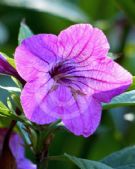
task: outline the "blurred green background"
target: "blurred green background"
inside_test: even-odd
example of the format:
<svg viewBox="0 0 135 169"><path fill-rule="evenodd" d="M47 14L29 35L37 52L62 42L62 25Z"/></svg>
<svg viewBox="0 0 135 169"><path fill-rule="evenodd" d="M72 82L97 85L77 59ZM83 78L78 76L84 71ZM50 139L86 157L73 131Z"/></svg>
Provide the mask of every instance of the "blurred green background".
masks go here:
<svg viewBox="0 0 135 169"><path fill-rule="evenodd" d="M58 34L63 29L73 24L78 23L87 22L102 29L107 35L111 48L111 52L115 53L118 57L116 61L118 62L135 75L135 25L134 27L135 19L135 0L62 0L0 0L0 50L12 57L15 49L18 43L18 33L21 21L24 19L31 29L35 34L42 33L49 33ZM135 144L135 107L123 107L121 108L113 109L109 111L104 111L103 114L101 124L95 134L86 139L82 137L77 137L64 130L62 131L58 131L51 147L50 148L50 155L59 155L65 152L83 158L98 160L112 152L127 146ZM57 169L61 168L68 169L73 169L77 168L72 164L68 164L64 162L55 162L51 161L49 165L49 169ZM10 83L8 80L0 76L0 83L5 84ZM7 93L3 93L0 89L0 98L4 100Z"/></svg>

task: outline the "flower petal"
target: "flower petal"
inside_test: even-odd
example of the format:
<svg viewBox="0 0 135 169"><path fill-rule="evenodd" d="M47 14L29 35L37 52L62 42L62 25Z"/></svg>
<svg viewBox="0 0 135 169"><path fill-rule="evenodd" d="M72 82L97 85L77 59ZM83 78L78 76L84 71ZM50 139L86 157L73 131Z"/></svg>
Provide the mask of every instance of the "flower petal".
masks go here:
<svg viewBox="0 0 135 169"><path fill-rule="evenodd" d="M50 84L44 85L38 89L37 87L38 85L35 88L32 83L27 83L22 93L21 100L22 100L22 104L26 117L32 121L33 121L39 124L47 124L57 120L58 119L62 119L62 120L67 128L72 132L77 135L82 135L86 137L92 134L96 129L100 121L101 115L101 104L95 99L91 97L83 96L79 94L75 93L75 95L71 90L71 89L67 87L62 85L56 86L55 87L51 89L52 88L47 86L53 86L53 82L50 82Z"/></svg>
<svg viewBox="0 0 135 169"><path fill-rule="evenodd" d="M119 94L120 94L126 90L132 82L132 75L125 69L108 57L109 58L105 57L104 58L100 58L95 60L91 60L91 63L87 66L76 66L75 69L70 71L68 76L70 77L72 87L76 85L76 89L78 88L79 91L79 87L83 93L89 95L94 95L99 101L104 102L109 102L111 99L113 97Z"/></svg>
<svg viewBox="0 0 135 169"><path fill-rule="evenodd" d="M36 80L29 82L25 85L21 94L21 103L25 114L28 119L39 124L47 124L52 122L58 119L53 117L52 117L43 109L41 105L46 103L44 101L52 87L54 82L50 77L43 74L42 73L42 77L40 73L40 77Z"/></svg>
<svg viewBox="0 0 135 169"><path fill-rule="evenodd" d="M3 74L12 75L16 75L17 73L15 69L10 65L4 57L0 54L0 73Z"/></svg>
<svg viewBox="0 0 135 169"><path fill-rule="evenodd" d="M62 85L58 85L57 87L46 96L44 100L40 105L40 106L44 112L46 112L52 117L60 119L67 119L72 117L73 118L77 116L78 116L79 110L72 93L70 89L70 88L67 87ZM83 103L83 100L82 101Z"/></svg>
<svg viewBox="0 0 135 169"><path fill-rule="evenodd" d="M123 92L131 85L132 81L132 75L125 69L109 58L104 58L106 59L98 60L95 63L93 62L90 67L89 75L90 79L89 84L95 91L93 92L95 93L94 96L99 100L103 102L108 102L115 96L122 93Z"/></svg>
<svg viewBox="0 0 135 169"><path fill-rule="evenodd" d="M25 169L27 168L32 169L36 169L36 165L31 162L31 161L26 158L25 157L25 152L23 142L21 138L21 136L20 138L17 134L13 134L10 140L10 147L13 154L16 160L17 164L17 169Z"/></svg>
<svg viewBox="0 0 135 169"><path fill-rule="evenodd" d="M49 34L38 34L40 35L35 35L31 37L24 40L21 45L19 45L16 49L15 54L15 58L17 70L22 77L27 81L33 80L37 75L39 73L43 72L47 72L52 64L57 60L57 36Z"/></svg>
<svg viewBox="0 0 135 169"><path fill-rule="evenodd" d="M75 59L78 61L85 61L89 59L90 58L99 58L107 55L109 49L109 45L107 40L103 32L97 28L93 28L92 25L88 24L78 24L71 26L60 33L58 37L59 45L62 47L60 48L59 49L59 56L60 56L67 59Z"/></svg>
<svg viewBox="0 0 135 169"><path fill-rule="evenodd" d="M4 57L0 54L0 74L4 74L14 76L16 78L23 84L25 83L23 79L19 76L18 72L12 67Z"/></svg>
<svg viewBox="0 0 135 169"><path fill-rule="evenodd" d="M36 165L31 162L30 160L25 157L25 151L23 141L20 136L15 133L14 132L11 136L9 144L10 148L12 153L15 158L17 166L17 169L27 169L25 168L32 169L36 169ZM0 129L0 152L2 151L2 147L4 138L6 133L9 130L5 129Z"/></svg>
<svg viewBox="0 0 135 169"><path fill-rule="evenodd" d="M66 128L67 128L76 135L84 135L82 136L87 137L93 134L97 128L99 124L101 117L101 105L97 100L92 97L89 97L89 98L86 103L87 103L87 107L85 104L86 107L83 107L84 110L77 116L73 118L64 119L63 122L64 123ZM80 106L81 107L83 103L82 102L82 98L78 98L77 100L78 106Z"/></svg>
<svg viewBox="0 0 135 169"><path fill-rule="evenodd" d="M72 116L76 116L76 110L73 105L74 104L74 100L71 93L69 88L64 86L57 86L52 79L49 79L48 82L40 83L42 81L38 80L37 80L33 82L27 83L24 88L21 95L21 101L24 112L27 118L32 121L37 123L38 124L48 124L55 121L59 119L66 118L68 117L71 112L72 114ZM71 110L69 110L69 108L70 106Z"/></svg>
<svg viewBox="0 0 135 169"><path fill-rule="evenodd" d="M13 133L11 138L10 141L10 148L13 154L16 159L16 160L20 158L24 158L25 151L23 145L23 141L22 140L17 134Z"/></svg>

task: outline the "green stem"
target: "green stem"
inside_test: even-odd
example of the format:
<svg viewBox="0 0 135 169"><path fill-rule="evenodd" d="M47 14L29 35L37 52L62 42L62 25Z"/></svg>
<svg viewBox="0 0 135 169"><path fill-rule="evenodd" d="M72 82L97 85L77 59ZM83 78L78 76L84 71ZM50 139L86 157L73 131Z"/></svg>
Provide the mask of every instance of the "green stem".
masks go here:
<svg viewBox="0 0 135 169"><path fill-rule="evenodd" d="M48 156L47 159L51 161L67 161L66 157L62 155L57 155L59 156Z"/></svg>
<svg viewBox="0 0 135 169"><path fill-rule="evenodd" d="M42 130L38 129L37 128L36 134L37 132L37 140L35 148L35 152L36 158L37 169L47 169L48 167L48 160L49 162L48 155L49 147L52 142L53 138L54 138L54 134L53 134L56 129L59 128L58 124L59 124L61 120L59 120L55 122L48 126L49 127Z"/></svg>
<svg viewBox="0 0 135 169"><path fill-rule="evenodd" d="M48 161L67 161L66 157L62 155L57 155L59 156L49 156L41 162L38 162L37 165L37 169L47 169L48 165Z"/></svg>
<svg viewBox="0 0 135 169"><path fill-rule="evenodd" d="M40 133L39 131L38 137L39 135L37 145L36 159L37 161L37 169L47 169L48 167L48 150L53 138L54 137L52 133L49 135L48 135L47 139L46 137L44 141L44 138L41 137L42 132ZM41 145L43 146L38 146Z"/></svg>
<svg viewBox="0 0 135 169"><path fill-rule="evenodd" d="M44 161L39 161L37 164L37 169L47 169L48 167L48 161L46 160L42 160Z"/></svg>

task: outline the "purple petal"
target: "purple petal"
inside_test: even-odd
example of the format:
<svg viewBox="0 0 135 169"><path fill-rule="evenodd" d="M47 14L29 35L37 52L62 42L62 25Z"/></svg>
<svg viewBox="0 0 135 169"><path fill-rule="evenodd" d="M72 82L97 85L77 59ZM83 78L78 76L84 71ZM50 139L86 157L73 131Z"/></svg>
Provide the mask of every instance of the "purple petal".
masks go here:
<svg viewBox="0 0 135 169"><path fill-rule="evenodd" d="M59 119L63 119L68 118L69 114L73 114L69 116L71 116L74 117L78 115L78 108L73 97L72 98L72 94L69 88L61 85L57 86L57 85L52 79L44 81L44 83L42 80L42 85L40 79L30 83L27 83L24 88L21 95L21 101L24 111L25 114L28 119L39 124L47 124L55 121ZM45 76L44 78L41 79L45 79Z"/></svg>
<svg viewBox="0 0 135 169"><path fill-rule="evenodd" d="M72 117L68 119L64 119L63 122L68 129L76 135L84 135L82 136L87 137L93 134L97 128L100 122L101 116L101 105L97 100L92 97L89 97L87 100L87 105L85 104L86 107L83 107L83 112L80 111L80 113L77 117L73 118ZM82 104L82 99L80 98L81 99L77 99L78 106L81 107L83 103Z"/></svg>
<svg viewBox="0 0 135 169"><path fill-rule="evenodd" d="M28 161L25 157L25 159L20 159L18 164L18 168L16 169L28 169L26 168L31 169L37 169L36 165L34 164L29 160Z"/></svg>
<svg viewBox="0 0 135 169"><path fill-rule="evenodd" d="M91 63L87 66L81 66L77 65L73 71L70 71L70 74L67 76L72 76L72 78L70 84L75 85L77 85L78 89L80 88L83 93L90 95L94 95L99 101L104 102L108 102L112 99L111 98L123 92L131 85L132 81L132 75L125 69L112 60L112 59L105 57L105 58L93 60L91 60Z"/></svg>
<svg viewBox="0 0 135 169"><path fill-rule="evenodd" d="M16 71L7 61L0 53L0 73L4 74L13 75L15 74L15 76L17 72Z"/></svg>
<svg viewBox="0 0 135 169"><path fill-rule="evenodd" d="M90 58L99 58L103 57L107 55L109 49L109 45L107 40L103 32L97 28L93 28L92 25L88 24L77 24L72 26L71 26L60 33L58 37L59 44L61 47L59 50L59 56L63 56L62 57L67 59L71 58L81 62L83 61L87 61Z"/></svg>
<svg viewBox="0 0 135 169"><path fill-rule="evenodd" d="M93 92L95 93L94 96L99 100L103 102L108 102L115 96L122 93L123 92L131 85L132 81L132 75L125 69L109 58L106 58L102 60L97 60L95 63L91 64L89 74L90 79L89 84L95 91Z"/></svg>
<svg viewBox="0 0 135 169"><path fill-rule="evenodd" d="M27 169L25 168L31 169L35 169L37 168L36 165L34 165L31 161L26 158L25 157L25 152L23 142L20 136L14 133L13 133L10 139L10 142L9 143L11 151L16 160L17 165L17 169ZM2 146L4 137L7 131L7 129L0 129L0 151L2 150Z"/></svg>
<svg viewBox="0 0 135 169"><path fill-rule="evenodd" d="M27 83L22 93L21 99L25 114L27 118L39 124L47 124L51 122L55 121L58 119L62 119L62 120L65 124L66 127L75 134L78 135L82 135L86 137L92 134L96 129L99 123L101 116L101 105L97 100L90 97L78 95L74 95L68 87L61 85L57 86L50 81L50 85L49 83L44 85L38 86L37 84L40 82L28 83ZM54 85L54 88L52 87L47 88L49 87L47 86L52 86ZM75 123L71 125L72 124L74 120ZM36 83L36 87L34 86Z"/></svg>
<svg viewBox="0 0 135 169"><path fill-rule="evenodd" d="M16 160L17 164L17 169L24 169L28 168L31 169L35 169L37 168L36 165L34 165L31 161L26 158L25 159L25 154L23 142L21 138L16 134L13 134L10 140L10 147L13 154Z"/></svg>
<svg viewBox="0 0 135 169"><path fill-rule="evenodd" d="M107 57L109 46L108 42L102 31L97 28L93 28L90 24L78 24L70 27L61 32L58 36L41 34L34 36L23 41L21 45L16 49L15 56L18 73L27 81L21 95L21 102L25 114L28 119L39 124L47 124L61 118L66 127L77 135L82 135L86 137L92 134L96 129L99 123L101 116L101 107L100 102L109 102L111 98L125 91L132 82L132 75L112 60Z"/></svg>
<svg viewBox="0 0 135 169"><path fill-rule="evenodd" d="M51 89L53 85L54 81L45 75L44 74L37 79L37 80L30 82L27 83L24 88L21 94L21 101L23 108L25 114L28 119L39 124L47 124L52 122L56 120L57 120L57 116L56 118L50 116L49 113L43 110L41 104L46 104L46 101L44 101L48 93Z"/></svg>
<svg viewBox="0 0 135 169"><path fill-rule="evenodd" d="M0 53L0 74L4 74L13 76L19 80L21 82L23 83L21 84L24 84L24 80L19 76L17 72L7 61Z"/></svg>
<svg viewBox="0 0 135 169"><path fill-rule="evenodd" d="M17 70L21 76L22 77L27 81L34 80L38 73L45 72L47 72L52 64L57 60L57 36L53 35L43 34L38 34L40 35L35 35L29 38L24 40L20 46L18 46L15 52L15 58Z"/></svg>
<svg viewBox="0 0 135 169"><path fill-rule="evenodd" d="M10 148L13 154L17 161L19 158L24 158L24 155L25 151L23 146L23 142L21 138L16 134L14 134L16 133L12 134L12 136L10 140Z"/></svg>
<svg viewBox="0 0 135 169"><path fill-rule="evenodd" d="M25 114L28 119L39 124L47 124L57 120L57 119L61 119L68 118L69 114L73 114L69 116L71 116L74 117L78 115L78 108L73 97L72 98L72 94L69 88L61 85L59 86L55 86L55 84L53 80L51 79L48 83L44 82L44 84L40 84L40 80L35 81L30 83L27 83L24 88L21 95L21 101L24 111Z"/></svg>

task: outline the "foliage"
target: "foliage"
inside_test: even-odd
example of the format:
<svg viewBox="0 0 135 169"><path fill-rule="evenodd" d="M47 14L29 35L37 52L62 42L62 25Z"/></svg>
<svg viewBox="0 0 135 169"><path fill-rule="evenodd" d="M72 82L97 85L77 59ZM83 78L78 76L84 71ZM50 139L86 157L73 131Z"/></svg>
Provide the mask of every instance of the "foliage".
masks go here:
<svg viewBox="0 0 135 169"><path fill-rule="evenodd" d="M126 92L112 99L111 103L103 104L103 115L101 124L97 131L94 135L87 139L80 137L74 137L71 133L63 131L63 126L59 121L55 124L51 125L47 128L44 126L37 126L26 119L23 114L17 115L14 110L19 109L19 112L22 112L19 95L22 87L18 81L10 77L6 77L0 74L0 119L1 117L0 127L9 127L10 120L17 120L18 122L15 130L21 134L26 144L26 155L35 162L34 154L35 150L39 152L41 148L39 142L43 142L45 138L50 137L50 133L56 132L55 140L51 144L49 151L49 155L55 155L69 153L61 156L49 156L49 168L63 168L67 169L69 168L76 169L75 164L78 168L85 169L131 169L135 168L135 164L134 160L135 156L135 147L133 146L123 149L122 148L135 144L135 137L134 133L135 127L135 77L133 77L133 83ZM101 1L99 0L92 1L84 0L85 1L78 0L72 1L60 0L56 1L42 0L34 2L30 0L27 1L23 0L18 1L0 0L0 49L9 63L14 67L15 66L12 54L17 44L17 39L19 44L26 38L31 36L34 33L44 32L47 33L57 33L64 28L77 22L89 22L103 29L107 34L111 47L111 52L116 53L114 54L110 53L109 56L116 60L134 75L135 75L135 71L134 67L135 63L135 32L134 28L135 16L134 7L135 3L133 0L129 1L123 0L118 1L106 0ZM127 117L128 114L133 115L130 121ZM33 144L33 149L27 149ZM25 18L21 24L19 28L20 21ZM17 37L17 33L19 29L18 39ZM73 153L75 156L68 155ZM30 29L26 24L30 25Z"/></svg>

